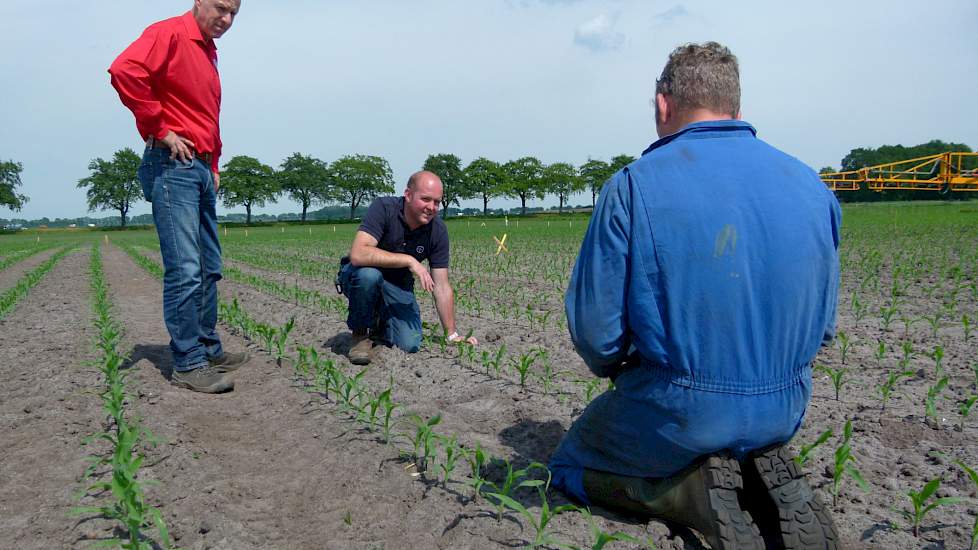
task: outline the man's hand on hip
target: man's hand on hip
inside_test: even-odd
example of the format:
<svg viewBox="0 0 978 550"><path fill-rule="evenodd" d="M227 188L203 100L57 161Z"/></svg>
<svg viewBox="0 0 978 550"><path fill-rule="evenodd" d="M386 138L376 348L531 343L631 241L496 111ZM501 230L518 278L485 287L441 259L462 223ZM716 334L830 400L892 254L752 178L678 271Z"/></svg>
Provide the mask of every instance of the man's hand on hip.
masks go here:
<svg viewBox="0 0 978 550"><path fill-rule="evenodd" d="M432 292L435 286L432 277L426 268L418 261L412 257L413 262L410 268L412 272L419 280L424 290L428 292Z"/></svg>
<svg viewBox="0 0 978 550"><path fill-rule="evenodd" d="M182 137L171 131L160 141L170 149L170 160L179 159L184 162L188 162L193 161L195 144L190 140Z"/></svg>
<svg viewBox="0 0 978 550"><path fill-rule="evenodd" d="M214 188L215 194L217 194L220 186L220 174L217 172L212 172L213 176L214 184Z"/></svg>

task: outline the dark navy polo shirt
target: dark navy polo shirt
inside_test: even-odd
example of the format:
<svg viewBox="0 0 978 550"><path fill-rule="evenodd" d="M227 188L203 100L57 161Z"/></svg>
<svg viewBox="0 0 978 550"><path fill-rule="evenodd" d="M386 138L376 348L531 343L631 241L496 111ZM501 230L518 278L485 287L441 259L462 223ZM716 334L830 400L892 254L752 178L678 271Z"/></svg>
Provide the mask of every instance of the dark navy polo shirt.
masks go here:
<svg viewBox="0 0 978 550"><path fill-rule="evenodd" d="M437 216L429 223L411 231L408 226L404 217L404 197L379 197L372 202L359 228L377 239L379 248L385 251L410 255L419 261L428 260L430 269L449 268L449 242L447 229L442 219ZM386 280L402 287L413 285L413 276L408 268L382 268L381 270Z"/></svg>

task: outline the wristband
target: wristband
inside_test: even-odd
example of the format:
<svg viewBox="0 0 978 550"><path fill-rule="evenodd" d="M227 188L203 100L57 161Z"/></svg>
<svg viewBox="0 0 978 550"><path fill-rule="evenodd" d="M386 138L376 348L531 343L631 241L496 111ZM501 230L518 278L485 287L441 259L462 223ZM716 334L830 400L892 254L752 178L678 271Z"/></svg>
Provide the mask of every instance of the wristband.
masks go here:
<svg viewBox="0 0 978 550"><path fill-rule="evenodd" d="M448 341L453 341L456 339L460 339L460 336L457 331L456 331L446 337Z"/></svg>

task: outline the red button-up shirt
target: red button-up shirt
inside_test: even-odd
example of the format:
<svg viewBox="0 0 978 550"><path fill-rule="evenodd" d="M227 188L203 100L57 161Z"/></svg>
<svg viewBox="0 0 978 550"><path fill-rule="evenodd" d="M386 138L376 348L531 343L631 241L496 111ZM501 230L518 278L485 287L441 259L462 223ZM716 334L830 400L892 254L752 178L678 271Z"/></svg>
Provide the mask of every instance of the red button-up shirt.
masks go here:
<svg viewBox="0 0 978 550"><path fill-rule="evenodd" d="M138 130L144 141L151 137L162 139L171 131L192 141L198 153L212 153L212 171L217 172L222 145L219 128L219 113L221 101L221 89L217 66L217 50L213 40L204 38L191 11L182 15L153 24L114 61L109 69L112 84L118 92L123 103L134 113Z"/></svg>

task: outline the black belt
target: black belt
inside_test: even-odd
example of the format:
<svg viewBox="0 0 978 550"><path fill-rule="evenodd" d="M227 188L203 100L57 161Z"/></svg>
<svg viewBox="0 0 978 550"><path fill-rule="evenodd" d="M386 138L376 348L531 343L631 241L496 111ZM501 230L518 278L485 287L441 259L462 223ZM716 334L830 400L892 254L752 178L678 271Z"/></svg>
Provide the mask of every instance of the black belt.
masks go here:
<svg viewBox="0 0 978 550"><path fill-rule="evenodd" d="M191 149L195 157L210 166L212 162L213 157L212 153L204 153ZM166 144L159 140L151 136L150 137L147 142L148 147L170 150Z"/></svg>

